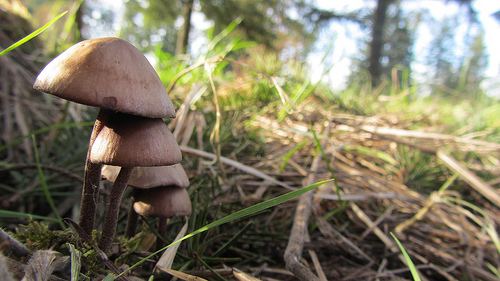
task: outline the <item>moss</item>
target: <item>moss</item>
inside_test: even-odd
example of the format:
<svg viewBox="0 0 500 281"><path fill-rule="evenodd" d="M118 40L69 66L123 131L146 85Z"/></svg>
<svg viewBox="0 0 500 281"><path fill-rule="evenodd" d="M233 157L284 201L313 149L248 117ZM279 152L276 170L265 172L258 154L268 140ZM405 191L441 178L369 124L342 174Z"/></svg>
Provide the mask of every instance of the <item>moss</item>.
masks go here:
<svg viewBox="0 0 500 281"><path fill-rule="evenodd" d="M70 229L60 230L51 230L48 224L44 222L31 221L25 225L20 225L17 227L15 235L21 241L29 248L33 250L44 249L48 249L50 248L58 251L62 249L67 242L75 244L78 242L78 238L72 233Z"/></svg>
<svg viewBox="0 0 500 281"><path fill-rule="evenodd" d="M62 230L51 230L48 223L43 222L31 221L25 225L21 225L16 229L15 236L31 250L37 250L52 249L62 253L65 255L69 255L68 243L75 245L79 251L83 252L82 259L83 271L85 271L88 275L93 276L105 269L98 255L90 246L85 243L81 243L81 241L73 231L69 228ZM93 239L95 240L97 236L97 232L95 230L92 234Z"/></svg>

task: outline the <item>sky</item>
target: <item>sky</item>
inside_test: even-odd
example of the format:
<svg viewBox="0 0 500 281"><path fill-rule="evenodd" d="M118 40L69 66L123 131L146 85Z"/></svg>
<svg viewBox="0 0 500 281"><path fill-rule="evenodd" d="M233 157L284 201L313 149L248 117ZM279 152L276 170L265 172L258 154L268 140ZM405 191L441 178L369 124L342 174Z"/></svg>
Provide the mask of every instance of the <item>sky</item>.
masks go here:
<svg viewBox="0 0 500 281"><path fill-rule="evenodd" d="M352 58L359 54L360 48L359 43L366 34L355 24L338 23L332 22L329 26L322 30L318 37L314 50L307 58L308 62L311 67L310 76L313 81L320 78L334 89L339 90L344 87L352 66ZM498 37L500 29L500 23L490 15L494 12L500 10L500 0L475 0L474 7L478 13L478 17L484 28L488 59L488 66L485 73L486 79L482 86L491 95L500 97L500 41ZM435 27L425 23L418 26L414 49L415 61L412 65L413 77L418 81L423 81L429 71L424 63L427 56L427 47L435 35ZM445 4L443 0L404 0L402 8L410 10L426 8L432 17L438 21L457 13L459 6L453 3ZM338 12L357 10L361 7L374 7L376 1L358 0L343 1L323 0L313 0L319 8L334 10ZM202 49L207 42L203 32L210 24L201 13L194 12L192 19L194 27L191 34L190 43L192 52ZM120 25L124 10L122 1L110 0L91 0L104 8L115 12L115 20L113 29L104 31L105 34L94 34L100 36L105 36L115 35ZM455 41L460 42L460 37L464 35L465 25L458 28ZM331 67L330 71L325 74L325 69ZM455 51L460 52L460 46ZM321 60L326 56L326 61Z"/></svg>

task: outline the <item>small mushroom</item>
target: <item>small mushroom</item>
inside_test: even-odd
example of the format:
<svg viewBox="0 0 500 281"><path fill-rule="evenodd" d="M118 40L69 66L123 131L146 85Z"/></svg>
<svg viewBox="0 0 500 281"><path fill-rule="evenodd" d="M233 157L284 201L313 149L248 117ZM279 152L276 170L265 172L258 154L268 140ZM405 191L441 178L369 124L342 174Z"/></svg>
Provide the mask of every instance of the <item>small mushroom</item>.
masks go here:
<svg viewBox="0 0 500 281"><path fill-rule="evenodd" d="M134 187L144 189L153 188L161 186L169 186L173 185L185 188L189 187L189 180L181 164L176 164L168 166L144 167L135 167L129 180L128 185ZM104 165L102 171L102 177L110 182L114 182L116 179L120 170L120 167L108 165Z"/></svg>
<svg viewBox="0 0 500 281"><path fill-rule="evenodd" d="M66 50L49 63L38 76L33 87L37 90L57 96L70 101L101 108L93 128L89 143L82 194L79 224L86 233L90 234L94 224L101 165L91 163L88 159L95 139L103 126L102 122L115 112L122 112L152 118L175 117L174 107L167 95L164 87L154 69L141 52L129 43L121 39L108 37L86 40L78 43Z"/></svg>
<svg viewBox="0 0 500 281"><path fill-rule="evenodd" d="M160 237L164 237L166 229L166 220L169 218L179 216L190 216L192 211L192 205L188 194L185 188L174 186L162 186L160 187L145 189L135 189L133 208L136 213L142 216L150 216L158 218L158 230ZM161 248L161 240L157 240L157 248Z"/></svg>
<svg viewBox="0 0 500 281"><path fill-rule="evenodd" d="M149 167L140 167L134 168L128 184L134 188L134 201L129 212L126 230L126 237L134 236L137 222L137 212L133 209L138 208L140 214L145 216L149 215L158 216L159 232L163 236L165 228L165 220L169 217L181 215L186 215L187 210L180 208L176 204L180 202L169 203L168 198L162 199L163 204L169 205L162 206L145 199L155 194L162 193L161 196L171 196L171 191L166 191L160 192L159 189L164 188L170 189L175 188L187 188L189 185L189 180L183 168L179 163L171 166ZM102 172L102 176L107 180L113 182L118 178L119 167L104 165ZM154 208L164 208L164 213L163 215L154 215L158 210ZM180 198L185 201L190 199L185 197L187 193L178 190L182 194ZM151 206L144 205L145 202L151 202ZM184 206L190 206L190 204L184 202ZM165 212L171 210L171 216ZM151 190L152 195L148 195L148 190ZM145 201L140 204L140 200Z"/></svg>
<svg viewBox="0 0 500 281"><path fill-rule="evenodd" d="M115 235L119 209L123 193L127 186L129 178L133 171L133 167L150 166L171 165L179 163L182 157L180 150L176 142L174 137L164 122L160 119L145 118L127 114L116 113L110 116L103 123L103 127L96 138L92 147L90 154L90 162L97 164L102 164L113 165L122 167L114 182L107 205L105 219L99 244L100 248L104 251L108 250Z"/></svg>
<svg viewBox="0 0 500 281"><path fill-rule="evenodd" d="M185 188L174 186L164 186L148 189L136 189L134 196L134 200L133 207L136 213L143 216L152 216L166 218L177 216L188 216L191 214L192 210L191 202L188 194Z"/></svg>

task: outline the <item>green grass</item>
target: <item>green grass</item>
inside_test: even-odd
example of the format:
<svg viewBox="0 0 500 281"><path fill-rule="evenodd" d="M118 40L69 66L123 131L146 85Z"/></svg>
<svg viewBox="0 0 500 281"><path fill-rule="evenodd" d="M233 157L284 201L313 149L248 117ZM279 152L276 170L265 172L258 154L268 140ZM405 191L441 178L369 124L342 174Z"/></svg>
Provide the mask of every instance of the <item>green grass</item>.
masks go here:
<svg viewBox="0 0 500 281"><path fill-rule="evenodd" d="M79 279L80 272L81 266L81 258L82 254L73 244L69 243L67 243L68 249L69 247L71 262L71 281L78 281Z"/></svg>
<svg viewBox="0 0 500 281"><path fill-rule="evenodd" d="M303 149L308 143L306 140L304 140L295 145L295 146L283 155L282 160L279 167L280 171L283 172L291 159L294 155Z"/></svg>
<svg viewBox="0 0 500 281"><path fill-rule="evenodd" d="M256 204L241 210L232 213L224 217L206 225L192 232L143 258L138 262L131 266L126 270L115 277L113 273L108 274L104 280L109 281L117 278L136 268L149 259L162 252L168 248L190 238L194 237L199 234L224 224L236 221L259 213L269 208L276 206L285 202L296 198L303 194L308 192L324 184L333 181L331 180L326 180L317 182L299 189Z"/></svg>
<svg viewBox="0 0 500 281"><path fill-rule="evenodd" d="M435 190L436 188L444 183L449 172L440 164L438 162L434 156L409 147L400 145L397 149L395 157L397 161L396 167L403 176L404 183L410 187L420 192L429 193Z"/></svg>
<svg viewBox="0 0 500 281"><path fill-rule="evenodd" d="M396 242L400 250L401 251L406 262L411 274L414 281L421 281L421 279L415 265L412 260L405 248L396 236L391 232L390 234L392 237Z"/></svg>
<svg viewBox="0 0 500 281"><path fill-rule="evenodd" d="M0 56L3 56L34 38L43 32L47 29L67 13L67 11L64 11L51 20L41 27L29 34L0 52Z"/></svg>
<svg viewBox="0 0 500 281"><path fill-rule="evenodd" d="M37 215L36 214L32 214L20 212L8 210L0 210L0 218L7 218L26 219L32 219L43 220L51 222L58 222L58 219L50 217Z"/></svg>

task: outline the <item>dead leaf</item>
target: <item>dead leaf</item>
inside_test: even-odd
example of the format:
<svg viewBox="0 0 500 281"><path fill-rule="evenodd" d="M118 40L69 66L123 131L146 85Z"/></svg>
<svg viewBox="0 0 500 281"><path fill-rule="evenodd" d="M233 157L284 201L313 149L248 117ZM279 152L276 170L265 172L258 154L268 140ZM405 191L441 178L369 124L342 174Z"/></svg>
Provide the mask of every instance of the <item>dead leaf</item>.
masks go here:
<svg viewBox="0 0 500 281"><path fill-rule="evenodd" d="M32 257L31 257L25 270L25 275L22 281L48 281L54 270L57 265L56 260L57 257L60 256L60 253L50 250L41 250L33 253Z"/></svg>
<svg viewBox="0 0 500 281"><path fill-rule="evenodd" d="M208 281L208 280L203 278L191 275L178 271L171 269L164 269L162 270L177 278L186 281Z"/></svg>
<svg viewBox="0 0 500 281"><path fill-rule="evenodd" d="M141 233L142 237L141 238L140 244L138 248L139 250L144 251L149 251L155 244L157 239L155 234L151 233L147 232L149 233Z"/></svg>
<svg viewBox="0 0 500 281"><path fill-rule="evenodd" d="M5 260L5 258L0 252L0 275L4 281L14 281L14 279L9 269Z"/></svg>
<svg viewBox="0 0 500 281"><path fill-rule="evenodd" d="M233 274L237 280L242 281L261 281L261 280L242 271L236 268L233 268Z"/></svg>
<svg viewBox="0 0 500 281"><path fill-rule="evenodd" d="M174 261L178 248L180 245L180 243L178 243L168 248L167 248L158 261L155 267L166 272L169 272L166 270L171 269L173 261ZM179 232L175 239L176 240L177 240L181 238L186 234L188 225L187 219L186 222Z"/></svg>

